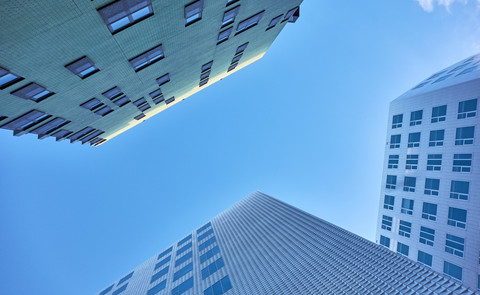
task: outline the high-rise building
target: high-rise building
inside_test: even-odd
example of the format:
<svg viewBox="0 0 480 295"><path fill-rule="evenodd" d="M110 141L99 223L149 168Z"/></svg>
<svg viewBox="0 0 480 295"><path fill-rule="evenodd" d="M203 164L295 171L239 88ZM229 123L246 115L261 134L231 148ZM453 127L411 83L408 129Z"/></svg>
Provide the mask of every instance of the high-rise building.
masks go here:
<svg viewBox="0 0 480 295"><path fill-rule="evenodd" d="M59 141L65 139L97 146L197 92L261 58L286 24L298 20L300 0L100 0L40 1L19 0L15 1L0 1L0 17L3 22L0 49L0 128L11 130L16 136L28 133L36 134L40 139L52 137Z"/></svg>
<svg viewBox="0 0 480 295"><path fill-rule="evenodd" d="M223 294L263 295L280 294L414 294L474 294L474 292L449 278L405 257L273 198L259 192L255 192L147 261L98 293L102 295L137 294L153 295L167 294L171 295L190 294L218 295Z"/></svg>
<svg viewBox="0 0 480 295"><path fill-rule="evenodd" d="M480 99L480 54L466 59L436 73L393 101L390 106L387 136L376 241L394 251L430 267L434 270L446 274L471 288L480 289L480 123L478 111L478 103Z"/></svg>

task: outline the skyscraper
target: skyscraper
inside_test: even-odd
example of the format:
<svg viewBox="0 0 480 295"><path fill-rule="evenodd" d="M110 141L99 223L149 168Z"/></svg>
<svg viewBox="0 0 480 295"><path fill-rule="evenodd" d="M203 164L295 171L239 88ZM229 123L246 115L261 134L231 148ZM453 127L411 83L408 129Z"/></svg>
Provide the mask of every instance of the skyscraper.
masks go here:
<svg viewBox="0 0 480 295"><path fill-rule="evenodd" d="M259 192L255 192L147 261L98 293L102 295L153 294L202 294L207 295L230 294L289 294L450 294L474 294L469 289L443 275L376 244Z"/></svg>
<svg viewBox="0 0 480 295"><path fill-rule="evenodd" d="M28 133L35 134L41 139L51 137L58 141L67 139L97 146L197 92L261 58L287 23L296 21L299 16L299 6L303 0L156 0L37 1L19 0L0 2L0 13L3 23L0 49L0 128L11 130L16 136Z"/></svg>
<svg viewBox="0 0 480 295"><path fill-rule="evenodd" d="M434 74L398 98L391 102L389 116L377 233L377 242L394 251L430 267L434 270L448 275L473 289L480 288L480 131L478 109L478 103L480 96L480 54L461 61Z"/></svg>

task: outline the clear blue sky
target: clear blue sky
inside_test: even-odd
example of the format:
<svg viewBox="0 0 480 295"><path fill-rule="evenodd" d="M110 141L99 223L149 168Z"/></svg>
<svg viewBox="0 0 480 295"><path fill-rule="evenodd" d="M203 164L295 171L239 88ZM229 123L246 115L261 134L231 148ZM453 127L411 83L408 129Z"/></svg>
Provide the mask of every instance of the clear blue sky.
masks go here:
<svg viewBox="0 0 480 295"><path fill-rule="evenodd" d="M415 1L333 1L305 0L298 23L287 26L262 60L242 70L117 137L98 149L47 139L39 142L33 134L14 138L10 132L0 129L0 294L23 294L76 295L93 294L253 191L260 190L371 240L375 233L389 102L435 71L480 51L480 28L478 3L472 0L467 4L453 3L449 8L434 6L432 11L426 11ZM431 10L428 4L435 1L421 1L427 10Z"/></svg>

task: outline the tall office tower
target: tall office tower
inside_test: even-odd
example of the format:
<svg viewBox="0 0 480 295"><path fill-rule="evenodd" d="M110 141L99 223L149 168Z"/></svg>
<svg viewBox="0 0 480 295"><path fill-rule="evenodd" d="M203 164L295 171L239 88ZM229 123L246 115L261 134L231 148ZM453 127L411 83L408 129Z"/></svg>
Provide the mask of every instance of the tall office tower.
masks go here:
<svg viewBox="0 0 480 295"><path fill-rule="evenodd" d="M390 107L377 233L377 242L392 250L450 276L471 288L480 289L480 131L478 109L478 103L480 96L480 54L464 60L433 75L393 101Z"/></svg>
<svg viewBox="0 0 480 295"><path fill-rule="evenodd" d="M462 294L473 294L473 291L441 274L376 244L257 191L247 197L157 255L153 257L99 293L103 295L133 294L160 295L200 294L209 295L229 294L256 295L289 294Z"/></svg>
<svg viewBox="0 0 480 295"><path fill-rule="evenodd" d="M0 16L2 20L0 50L0 128L11 130L15 136L30 133L38 135L39 139L50 137L91 144L97 146L210 85L261 58L286 24L298 20L300 0L97 0L41 1L17 0L13 1L0 1Z"/></svg>

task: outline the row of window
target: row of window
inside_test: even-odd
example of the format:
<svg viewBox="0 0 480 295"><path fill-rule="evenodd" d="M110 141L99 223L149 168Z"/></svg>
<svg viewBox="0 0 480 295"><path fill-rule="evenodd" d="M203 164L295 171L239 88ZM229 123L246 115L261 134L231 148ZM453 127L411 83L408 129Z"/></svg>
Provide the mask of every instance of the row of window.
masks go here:
<svg viewBox="0 0 480 295"><path fill-rule="evenodd" d="M452 166L452 172L471 172L473 156L472 154L454 154ZM442 161L443 158L442 154L429 154L427 157L427 162L426 171L441 171ZM418 168L419 154L413 154L411 155L407 155L405 169L408 170L417 170ZM387 166L388 169L394 169L398 168L399 160L399 155L389 155Z"/></svg>
<svg viewBox="0 0 480 295"><path fill-rule="evenodd" d="M133 276L134 272L133 270L132 272L131 272L119 280L119 281L117 284L116 283L117 289L111 293L113 294L111 295L117 295L123 293L126 289L128 285L128 282L127 281ZM115 286L115 284L112 284L101 292L100 291L99 295L105 295L110 292L113 288ZM118 286L122 285L123 286L119 287ZM127 282L126 284L123 283Z"/></svg>
<svg viewBox="0 0 480 295"><path fill-rule="evenodd" d="M459 102L458 106L457 119L463 119L468 118L475 117L477 113L477 99L468 100ZM440 106L432 107L431 123L434 123L446 121L447 105ZM422 124L423 114L423 110L416 111L412 111L410 115L410 126L414 126ZM403 114L398 114L393 116L392 121L392 129L400 128L403 124Z"/></svg>
<svg viewBox="0 0 480 295"><path fill-rule="evenodd" d="M468 145L473 144L474 139L475 127L473 126L468 126L466 127L462 127L456 128L455 145ZM434 130L430 131L429 144L430 147L440 146L444 146L445 130L443 129L439 130ZM408 148L420 147L421 132L416 132L408 134ZM390 144L390 149L400 148L401 140L401 134L397 134L395 135L391 135Z"/></svg>
<svg viewBox="0 0 480 295"><path fill-rule="evenodd" d="M229 72L235 69L239 63L239 62L243 55L245 50L247 47L249 43L248 42L243 44L238 47L235 54L227 71Z"/></svg>
<svg viewBox="0 0 480 295"><path fill-rule="evenodd" d="M447 261L444 261L444 267L443 272L447 275L461 281L462 279L462 267L458 266ZM433 256L425 252L418 250L417 261L430 267L432 266L433 260ZM409 246L404 244L400 242L397 242L397 252L408 257L409 255ZM390 238L384 236L380 236L380 244L388 248L390 247ZM455 239L449 239L449 237L452 238L452 236L447 234L447 241L455 241ZM446 243L446 249L451 247L452 244L449 242Z"/></svg>
<svg viewBox="0 0 480 295"><path fill-rule="evenodd" d="M466 181L452 180L450 183L450 198L455 199L464 200L468 200L470 184L470 182ZM424 194L428 195L437 196L439 195L440 183L440 179L425 178ZM403 191L411 192L415 192L416 186L416 177L411 177L405 176L404 180L404 184ZM387 189L395 189L396 185L397 177L394 175L387 175L387 179L386 186Z"/></svg>

